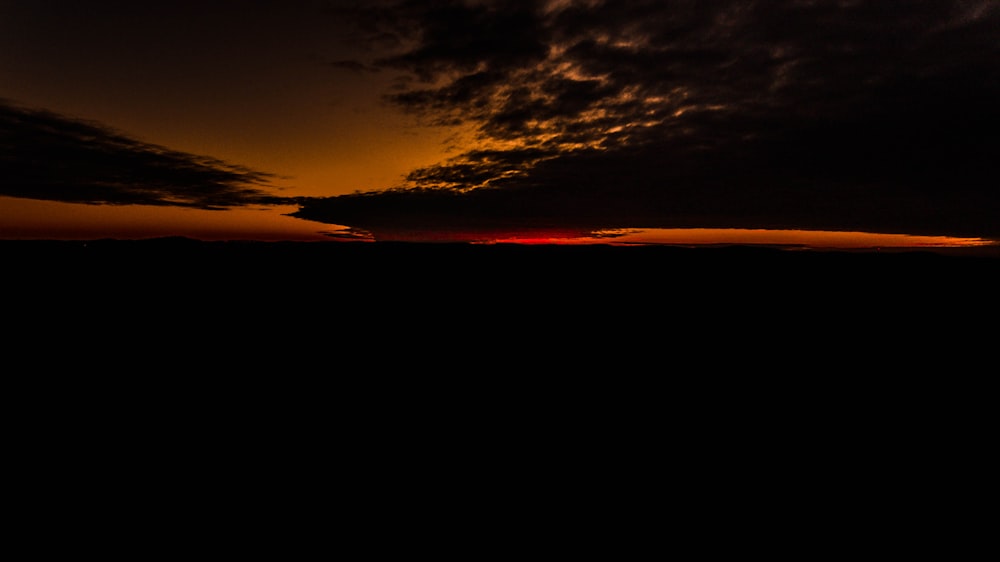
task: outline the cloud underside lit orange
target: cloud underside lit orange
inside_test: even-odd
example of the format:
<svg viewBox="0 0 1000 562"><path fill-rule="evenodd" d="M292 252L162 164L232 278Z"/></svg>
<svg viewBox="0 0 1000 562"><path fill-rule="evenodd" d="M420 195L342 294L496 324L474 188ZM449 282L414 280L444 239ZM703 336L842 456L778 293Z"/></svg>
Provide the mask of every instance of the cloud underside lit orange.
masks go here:
<svg viewBox="0 0 1000 562"><path fill-rule="evenodd" d="M543 10L529 3L455 3L445 10L386 0L358 8L366 29L398 38L396 51L355 64L405 76L385 99L435 125L459 126L468 133L456 158L412 171L402 186L385 192L299 200L301 209L291 216L335 224L347 224L380 240L576 240L618 228L745 229L715 231L737 241L760 238L750 232L871 232L890 237L859 242L860 234L818 238L851 246L940 245L946 236L975 241L1000 237L1000 199L991 178L996 163L997 82L995 31L1000 12L984 2L921 2L912 12L861 3L777 2L757 5L738 2L629 3L625 2L549 2Z"/></svg>

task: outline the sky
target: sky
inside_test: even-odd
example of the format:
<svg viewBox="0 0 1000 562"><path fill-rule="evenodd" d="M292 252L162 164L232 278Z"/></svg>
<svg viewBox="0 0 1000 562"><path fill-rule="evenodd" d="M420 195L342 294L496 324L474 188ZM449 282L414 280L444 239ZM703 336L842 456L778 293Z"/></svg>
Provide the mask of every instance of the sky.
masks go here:
<svg viewBox="0 0 1000 562"><path fill-rule="evenodd" d="M135 238L176 235L205 239L313 240L608 241L786 241L793 244L989 243L1000 239L1000 3L995 0L608 0L126 1L0 0L0 238Z"/></svg>

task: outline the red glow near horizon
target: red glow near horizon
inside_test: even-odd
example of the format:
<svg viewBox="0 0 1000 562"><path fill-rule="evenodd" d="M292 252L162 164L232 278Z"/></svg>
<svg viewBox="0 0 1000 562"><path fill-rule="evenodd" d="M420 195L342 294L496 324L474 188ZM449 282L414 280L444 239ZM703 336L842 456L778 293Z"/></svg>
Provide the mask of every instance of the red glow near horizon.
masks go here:
<svg viewBox="0 0 1000 562"><path fill-rule="evenodd" d="M374 233L346 226L301 220L280 214L283 209L214 211L190 209L154 209L117 206L93 206L0 197L0 239L86 239L109 238L134 239L170 236L182 236L204 240L319 241L363 241L446 242L484 244L563 245L605 244L610 245L638 245L649 244L694 245L745 244L784 246L789 248L904 249L965 248L1000 253L1000 241L973 237L932 236L841 231L700 228L626 228L599 230L565 227L532 227L465 229L388 228Z"/></svg>

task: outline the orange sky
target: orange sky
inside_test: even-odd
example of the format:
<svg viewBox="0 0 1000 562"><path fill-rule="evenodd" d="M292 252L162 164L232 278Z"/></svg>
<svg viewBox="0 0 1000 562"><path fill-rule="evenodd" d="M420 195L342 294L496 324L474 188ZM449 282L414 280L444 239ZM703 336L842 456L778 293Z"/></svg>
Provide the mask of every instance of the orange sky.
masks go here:
<svg viewBox="0 0 1000 562"><path fill-rule="evenodd" d="M137 7L101 1L89 8L62 7L55 2L37 6L0 4L0 78L0 99L104 124L136 139L195 154L202 154L287 177L283 183L300 195L328 196L396 185L410 169L439 161L446 152L447 129L418 127L412 117L381 102L379 94L390 87L392 76L348 73L329 67L328 61L356 55L359 51L342 32L343 20L324 11L321 3L292 1L285 6L223 2Z"/></svg>
<svg viewBox="0 0 1000 562"><path fill-rule="evenodd" d="M153 207L95 206L5 198L0 198L0 239L58 239L147 238L169 236L184 236L203 240L330 241L372 241L362 233L350 233L347 226L326 224L283 216L293 208L250 210L213 211L192 209L165 209ZM441 242L552 244L669 244L675 245L750 244L810 248L853 249L894 249L907 248L936 250L954 248L974 249L981 254L1000 254L1000 246L990 239L853 232L747 229L692 229L625 229L587 234L574 231L528 231L517 233L500 233L485 237L483 232L447 232L433 240ZM423 241L427 238L415 235L411 239L401 235L400 241Z"/></svg>
<svg viewBox="0 0 1000 562"><path fill-rule="evenodd" d="M288 217L282 214L294 209L289 207L254 210L233 210L219 211L135 206L86 205L0 197L0 239L87 239L114 238L133 239L172 236L180 236L209 240L231 240L240 239L317 241L330 239L325 233L335 229L330 225Z"/></svg>
<svg viewBox="0 0 1000 562"><path fill-rule="evenodd" d="M367 10L389 9L392 2L343 2L360 14L355 22L323 2L251 3L230 2L135 5L123 2L0 2L0 101L46 111L109 128L138 141L196 155L202 155L276 175L272 186L281 197L326 198L403 186L414 170L449 171L438 164L479 151L513 152L566 136L558 145L563 152L631 142L624 133L662 127L664 117L678 120L677 131L696 126L734 110L744 98L698 101L698 82L657 92L661 84L630 76L634 81L594 102L585 93L618 85L613 72L598 76L599 63L638 55L655 37L649 34L615 38L615 30L672 21L657 10L640 20L629 4L553 1L531 15L549 49L536 56L530 36L521 51L503 42L492 54L479 53L483 31L439 24L427 8L396 9L369 21ZM149 205L91 205L0 195L0 239L184 236L206 239L314 240L343 239L343 226L287 216L296 206L252 207L217 211ZM903 231L872 238L845 227L840 234L798 230L781 234L761 229L653 229L624 224L617 236L584 237L576 242L643 243L748 243L854 247L903 247L982 246L990 240L966 236L907 237ZM537 62L537 81L557 77L560 81L529 83L565 94L564 105L543 108L552 113L587 99L597 105L575 113L523 121L538 129L520 138L495 128L513 122L516 103L504 113L477 113L476 94L509 104L514 94L506 88L466 92L454 86L495 78L483 69L527 80L519 55ZM999 11L986 2L965 2L947 14L947 24L987 34ZM452 22L471 21L489 31L516 23L488 2L456 2ZM810 59L805 56L774 64L773 91L787 86ZM601 124L644 92L640 104L650 117L628 116L616 126ZM793 55L796 38L789 31L781 49L769 46L768 60ZM581 125L602 128L599 136L579 140L564 132ZM711 26L744 18L748 29L758 23L745 13L726 11ZM428 94L419 106L410 98L397 98L413 105L386 102L386 94ZM535 233L500 240L569 242L569 238L539 236ZM555 94L525 98L525 107L551 102ZM799 13L795 18L820 17L837 22L835 12ZM936 28L927 28L928 37L946 37ZM569 38L573 32L587 37L574 44ZM677 63L669 72L678 74L686 68ZM704 38L718 37L718 28Z"/></svg>
<svg viewBox="0 0 1000 562"><path fill-rule="evenodd" d="M379 94L391 88L392 76L345 72L328 66L329 61L356 55L360 51L340 31L344 22L322 10L321 3L291 2L287 7L218 2L211 6L201 4L138 8L109 5L106 12L67 8L0 5L0 45L0 100L110 127L134 139L193 154L209 156L279 176L274 182L281 195L322 197L398 186L410 170L430 165L455 154L454 135L463 128L421 126L414 117L383 103ZM323 239L332 226L283 216L290 208L214 212L142 206L111 206L64 204L0 196L0 236L10 238L183 235L201 238Z"/></svg>

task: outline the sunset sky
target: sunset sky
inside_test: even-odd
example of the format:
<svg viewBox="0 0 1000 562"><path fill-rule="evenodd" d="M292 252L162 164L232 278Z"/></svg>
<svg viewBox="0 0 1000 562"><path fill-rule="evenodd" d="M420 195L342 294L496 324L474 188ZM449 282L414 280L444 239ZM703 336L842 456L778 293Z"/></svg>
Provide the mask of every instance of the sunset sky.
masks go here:
<svg viewBox="0 0 1000 562"><path fill-rule="evenodd" d="M0 0L0 239L184 236L203 239L710 242L786 243L807 245L988 243L1000 239L1000 3L995 0L602 0L130 1Z"/></svg>

